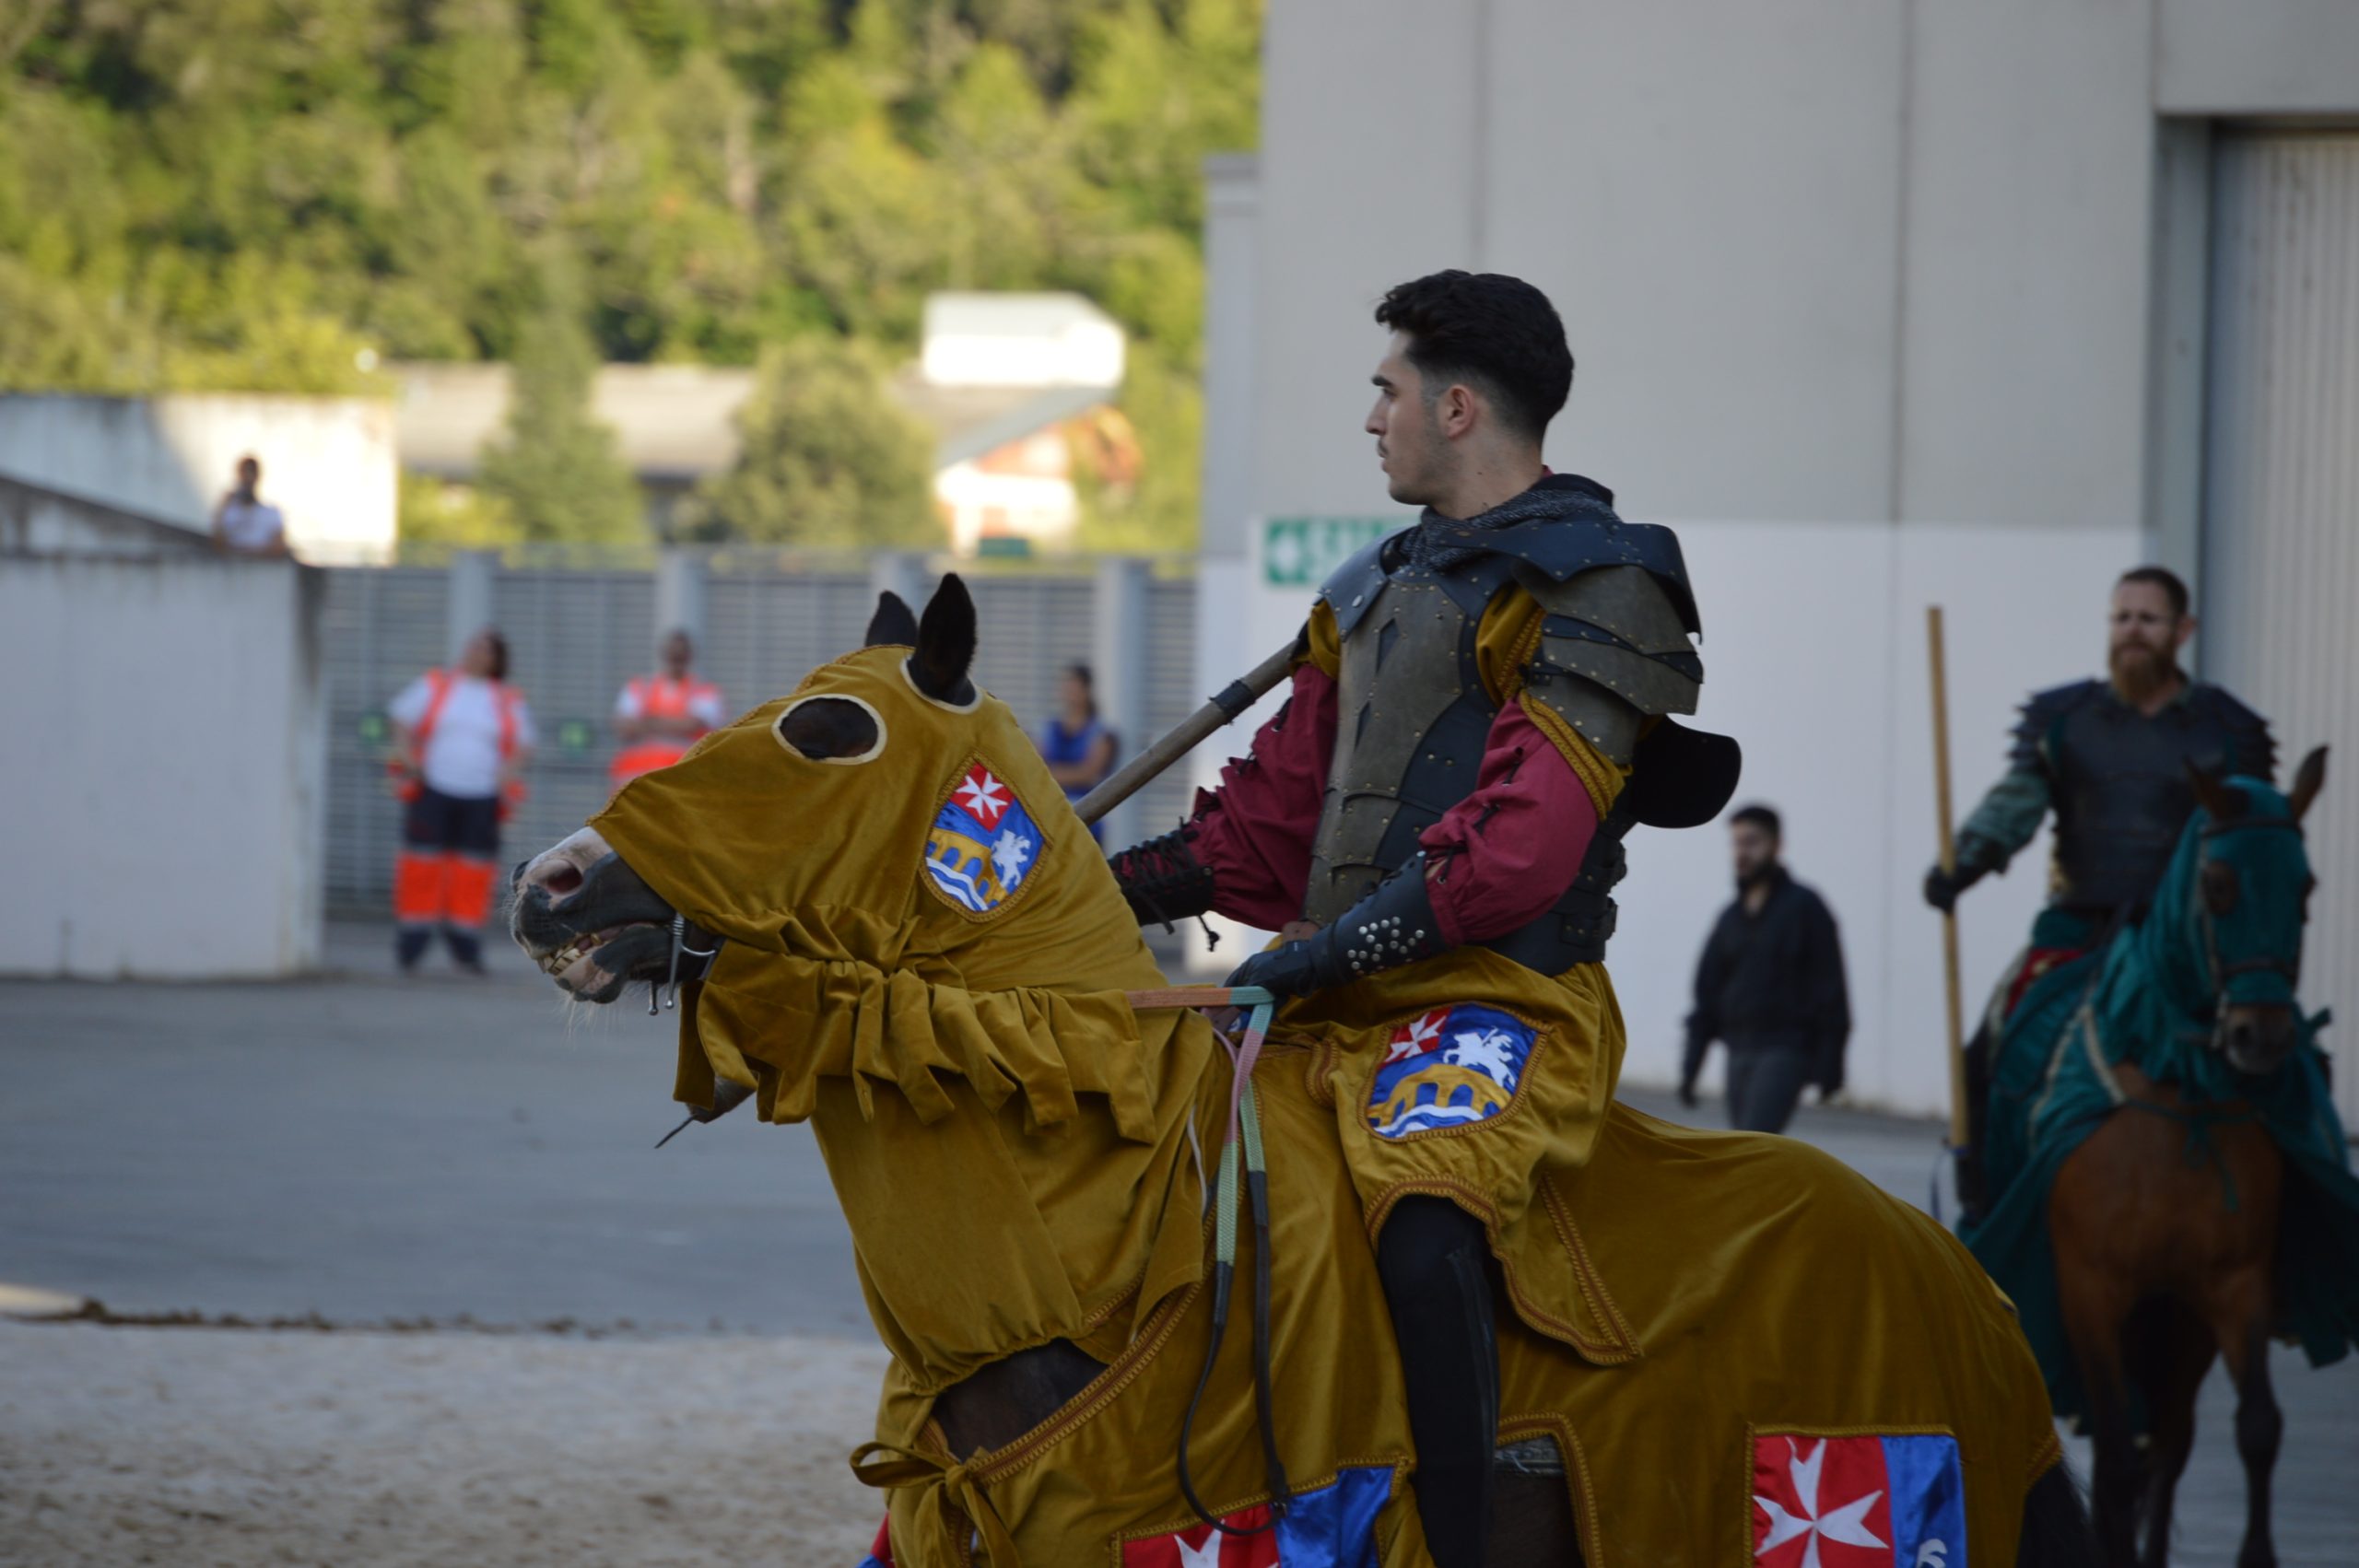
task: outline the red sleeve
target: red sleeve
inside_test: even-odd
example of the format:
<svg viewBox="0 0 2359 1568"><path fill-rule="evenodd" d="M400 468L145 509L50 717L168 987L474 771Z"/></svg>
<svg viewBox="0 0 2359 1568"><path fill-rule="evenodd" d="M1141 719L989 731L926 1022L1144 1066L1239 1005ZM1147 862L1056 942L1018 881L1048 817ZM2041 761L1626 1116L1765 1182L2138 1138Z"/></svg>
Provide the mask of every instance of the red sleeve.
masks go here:
<svg viewBox="0 0 2359 1568"><path fill-rule="evenodd" d="M1512 931L1544 913L1572 885L1598 825L1598 813L1586 787L1556 747L1529 719L1518 702L1503 707L1490 729L1475 790L1419 837L1428 859L1428 891L1441 935L1453 944L1483 941Z"/></svg>
<svg viewBox="0 0 2359 1568"><path fill-rule="evenodd" d="M1196 800L1194 852L1213 872L1215 912L1271 931L1299 917L1308 883L1311 844L1320 814L1336 729L1337 688L1334 680L1308 661L1295 670L1288 703L1257 733L1249 755L1225 766L1218 791L1200 791Z"/></svg>

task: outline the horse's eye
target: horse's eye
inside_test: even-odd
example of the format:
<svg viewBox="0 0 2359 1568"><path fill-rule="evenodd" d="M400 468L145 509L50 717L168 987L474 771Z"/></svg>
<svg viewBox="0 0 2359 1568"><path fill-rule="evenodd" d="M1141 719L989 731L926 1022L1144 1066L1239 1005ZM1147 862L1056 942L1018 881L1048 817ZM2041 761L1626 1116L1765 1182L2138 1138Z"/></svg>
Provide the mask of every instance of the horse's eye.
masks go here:
<svg viewBox="0 0 2359 1568"><path fill-rule="evenodd" d="M2239 897L2239 879L2235 866L2220 861L2206 861L2201 872L2201 895L2206 909L2216 918L2224 917L2234 911Z"/></svg>
<svg viewBox="0 0 2359 1568"><path fill-rule="evenodd" d="M863 763L874 759L884 749L885 729L881 719L868 704L851 696L824 696L806 698L787 708L776 721L772 731L783 746L808 760L846 765Z"/></svg>

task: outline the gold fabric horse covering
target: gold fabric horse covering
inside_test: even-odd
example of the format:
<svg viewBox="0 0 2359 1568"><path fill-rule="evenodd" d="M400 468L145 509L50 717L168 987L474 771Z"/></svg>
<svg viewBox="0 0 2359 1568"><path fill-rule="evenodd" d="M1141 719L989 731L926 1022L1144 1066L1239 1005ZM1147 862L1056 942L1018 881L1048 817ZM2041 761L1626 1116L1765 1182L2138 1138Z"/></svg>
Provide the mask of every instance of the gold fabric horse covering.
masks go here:
<svg viewBox="0 0 2359 1568"><path fill-rule="evenodd" d="M1180 1422L1209 1337L1203 1168L1221 1135L1228 1075L1196 1014L1130 1012L1120 993L1162 983L1102 860L1004 704L952 708L911 686L899 648L874 648L825 665L786 697L702 740L681 765L632 781L593 825L675 907L730 943L683 1008L678 1097L708 1105L717 1076L755 1086L765 1120L810 1120L851 1227L871 1316L895 1360L862 1475L889 1488L895 1558L905 1568L970 1562L977 1536L993 1565L1123 1562L1123 1548L1192 1524L1175 1480ZM1757 1436L1941 1433L1955 1436L1966 1489L1966 1562L2011 1561L2025 1489L2058 1456L2043 1387L2002 1298L1945 1232L1802 1143L1683 1130L1610 1104L1622 1023L1602 970L1551 981L1478 950L1402 970L1382 1009L1291 1008L1255 1076L1267 1134L1274 1237L1273 1349L1280 1447L1298 1493L1358 1466L1394 1472L1375 1534L1385 1565L1426 1561L1402 1475L1411 1461L1397 1355L1368 1242L1369 1207L1405 1190L1442 1190L1486 1218L1520 1321L1502 1325L1503 1436L1555 1435L1591 1563L1752 1562ZM1523 1021L1536 1053L1580 1037L1599 1065L1563 1107L1512 1098L1471 1136L1369 1137L1370 1080L1406 1030L1468 1001ZM1061 1337L1111 1364L1040 1429L961 1464L929 1421L932 1396L991 1361ZM1191 1449L1200 1493L1224 1515L1265 1499L1244 1310L1237 1311ZM813 760L781 743L773 726L795 703L832 695L867 706L886 732L873 758Z"/></svg>

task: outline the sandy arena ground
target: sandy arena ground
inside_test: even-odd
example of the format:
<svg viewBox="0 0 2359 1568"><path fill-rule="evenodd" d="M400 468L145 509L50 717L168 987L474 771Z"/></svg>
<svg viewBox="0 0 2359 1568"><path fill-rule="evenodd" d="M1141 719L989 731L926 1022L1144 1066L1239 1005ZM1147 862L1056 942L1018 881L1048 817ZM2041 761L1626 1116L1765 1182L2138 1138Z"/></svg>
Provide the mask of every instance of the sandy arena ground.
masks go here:
<svg viewBox="0 0 2359 1568"><path fill-rule="evenodd" d="M527 1334L246 1331L0 1323L0 1563L29 1568L302 1564L314 1568L853 1568L873 1538L881 1503L851 1477L844 1457L868 1430L885 1357L874 1347L810 1338L585 1339Z"/></svg>

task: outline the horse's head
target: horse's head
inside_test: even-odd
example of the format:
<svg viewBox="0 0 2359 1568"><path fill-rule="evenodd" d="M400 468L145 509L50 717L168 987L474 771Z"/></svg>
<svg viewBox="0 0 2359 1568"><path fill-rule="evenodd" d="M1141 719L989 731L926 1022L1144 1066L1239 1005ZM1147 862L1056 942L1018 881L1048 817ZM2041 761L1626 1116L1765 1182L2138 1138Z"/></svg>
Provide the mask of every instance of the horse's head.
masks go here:
<svg viewBox="0 0 2359 1568"><path fill-rule="evenodd" d="M2216 1020L2212 1044L2236 1071L2259 1075L2276 1070L2301 1037L2294 996L2309 895L2315 885L2300 823L2323 785L2326 750L2320 746L2303 761L2289 796L2252 778L2224 778L2189 769L2201 809L2189 828L2191 887L2182 889Z"/></svg>
<svg viewBox="0 0 2359 1568"><path fill-rule="evenodd" d="M679 763L632 780L588 826L518 868L511 926L518 942L573 996L611 1002L631 980L663 981L674 965L675 915L685 916L683 978L698 977L716 936L734 947L893 968L954 969L972 983L1056 986L1066 978L1038 954L1051 948L1105 964L1145 955L1102 860L1010 711L968 679L978 635L974 605L963 583L948 576L920 620L897 596L883 595L863 648L815 670L795 690L703 738ZM1018 928L1040 941L980 944Z"/></svg>

